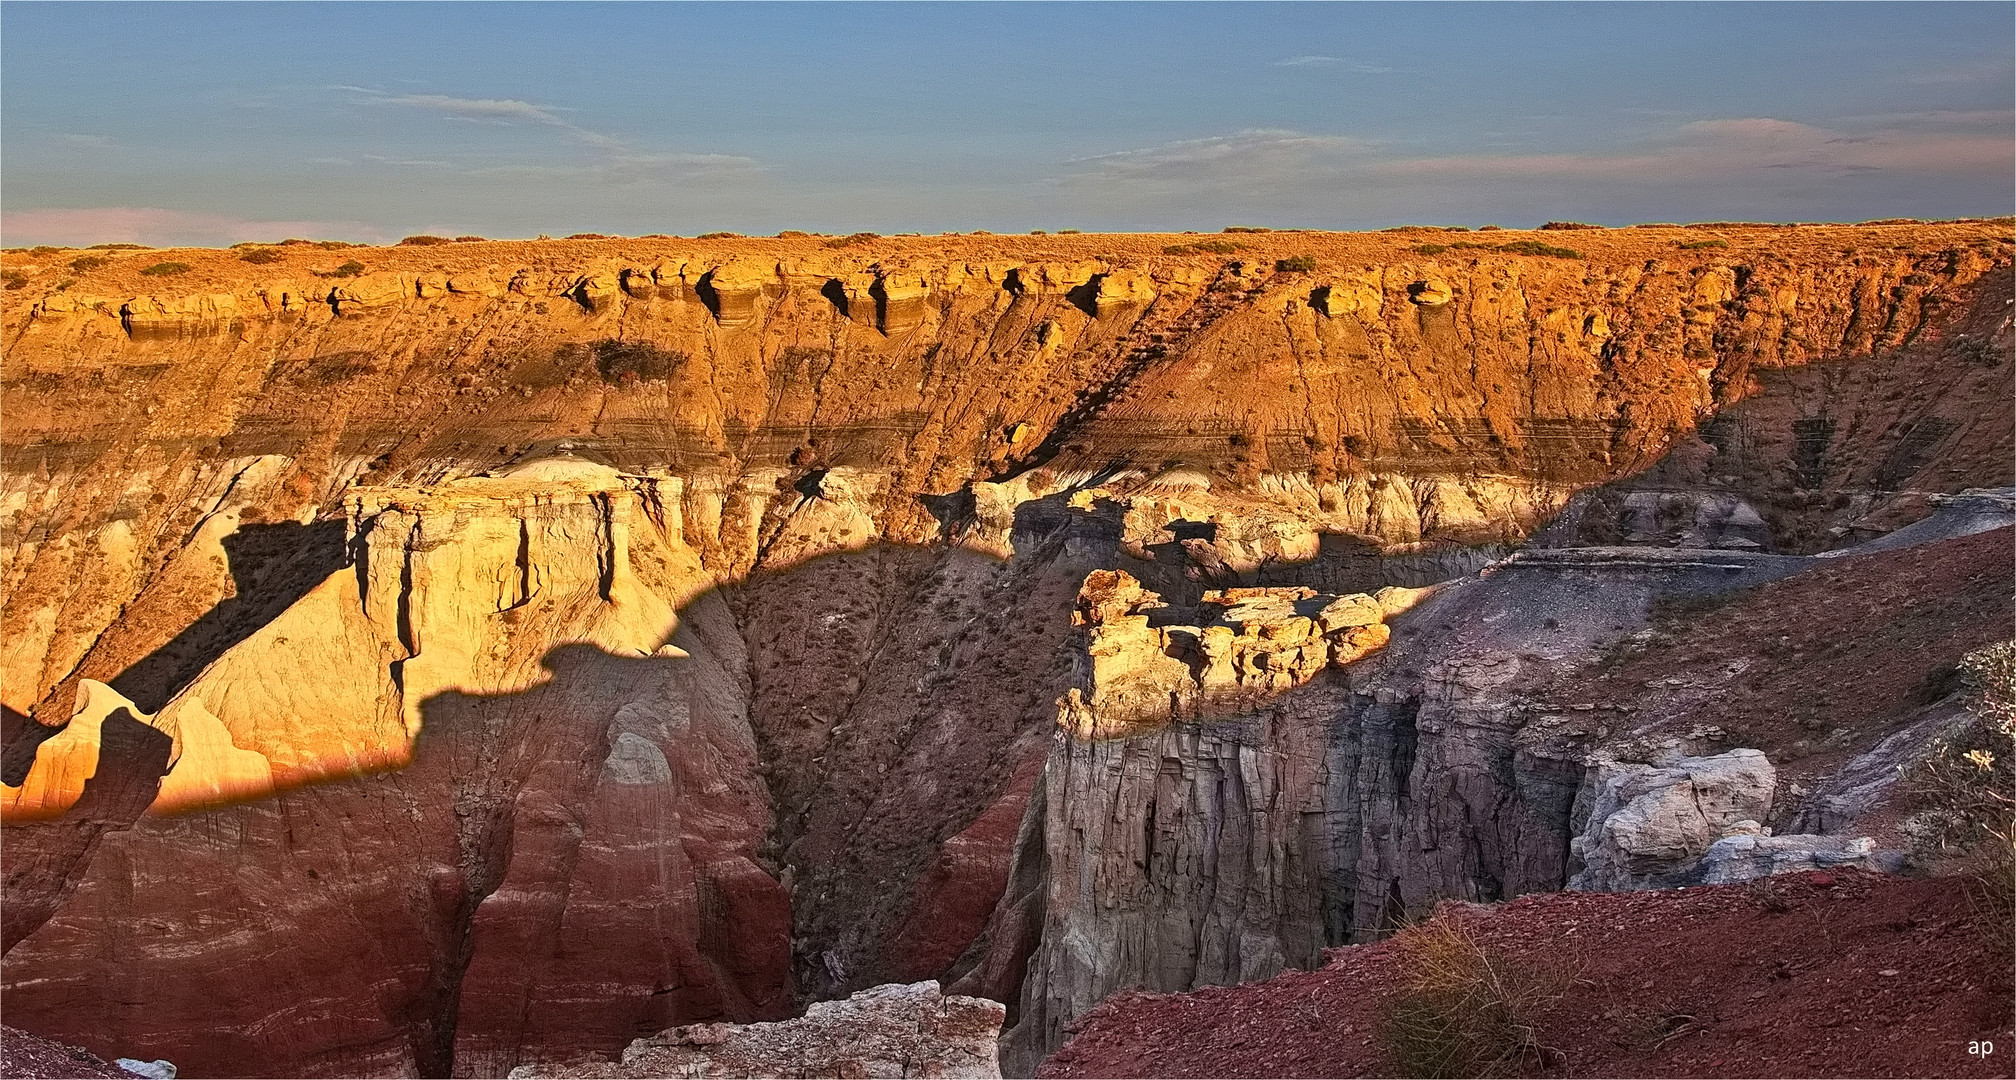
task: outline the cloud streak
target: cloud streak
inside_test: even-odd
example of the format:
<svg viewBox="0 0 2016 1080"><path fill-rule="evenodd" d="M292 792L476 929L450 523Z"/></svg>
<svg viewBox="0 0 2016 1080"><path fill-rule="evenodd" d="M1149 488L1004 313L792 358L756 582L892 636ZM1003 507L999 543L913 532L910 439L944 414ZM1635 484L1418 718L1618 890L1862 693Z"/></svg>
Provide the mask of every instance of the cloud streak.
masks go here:
<svg viewBox="0 0 2016 1080"><path fill-rule="evenodd" d="M451 119L505 125L529 124L553 128L599 156L586 165L507 165L471 170L467 175L508 175L631 183L646 179L697 179L728 173L754 173L763 168L755 159L737 155L651 151L640 149L623 139L576 124L560 115L571 110L515 99L466 98L433 94L389 94L363 87L341 86L336 89L363 95L364 103L418 109ZM404 165L446 164L429 162L396 162L366 155L367 160Z"/></svg>
<svg viewBox="0 0 2016 1080"><path fill-rule="evenodd" d="M1342 66L1350 72L1360 74L1393 74L1397 69L1392 67L1348 60L1344 58L1325 55L1301 55L1271 61L1269 66L1278 67L1321 67Z"/></svg>
<svg viewBox="0 0 2016 1080"><path fill-rule="evenodd" d="M1613 152L1489 153L1411 157L1387 157L1376 144L1346 136L1279 129L1255 129L1067 160L1060 185L1083 188L1146 184L1163 188L1309 190L1339 183L1432 183L1439 180L1497 179L1521 184L1573 179L1659 184L1737 180L1760 170L1787 170L1816 178L1855 172L1946 174L2007 173L2016 163L2016 144L2001 130L1974 132L1953 129L2002 114L1968 112L1912 126L1896 125L1862 131L1838 130L1768 117L1714 118L1673 126L1641 145Z"/></svg>
<svg viewBox="0 0 2016 1080"><path fill-rule="evenodd" d="M378 95L377 100L382 104L411 107L434 112L456 119L492 121L526 121L568 127L555 113L555 108L512 99L471 99L440 95Z"/></svg>
<svg viewBox="0 0 2016 1080"><path fill-rule="evenodd" d="M1793 170L1818 175L1865 172L1938 174L2008 172L2016 162L2016 146L2007 135L1892 128L1853 133L1769 118L1731 118L1697 121L1679 126L1658 143L1627 152L1505 155L1453 155L1381 163L1376 170L1389 175L1427 178L1460 176L1531 180L1575 177L1637 182L1663 182L1729 180L1760 169Z"/></svg>
<svg viewBox="0 0 2016 1080"><path fill-rule="evenodd" d="M1364 141L1340 135L1312 134L1286 129L1253 128L1223 135L1176 141L1153 146L1067 160L1065 164L1073 173L1071 180L1079 182L1251 180L1300 168L1335 168L1368 149Z"/></svg>
<svg viewBox="0 0 2016 1080"><path fill-rule="evenodd" d="M0 212L0 243L10 246L41 244L84 246L100 243L137 243L155 247L194 246L221 246L253 240L273 241L287 237L334 238L383 243L388 238L382 230L364 223L299 220L266 220L227 215L144 207L98 207Z"/></svg>

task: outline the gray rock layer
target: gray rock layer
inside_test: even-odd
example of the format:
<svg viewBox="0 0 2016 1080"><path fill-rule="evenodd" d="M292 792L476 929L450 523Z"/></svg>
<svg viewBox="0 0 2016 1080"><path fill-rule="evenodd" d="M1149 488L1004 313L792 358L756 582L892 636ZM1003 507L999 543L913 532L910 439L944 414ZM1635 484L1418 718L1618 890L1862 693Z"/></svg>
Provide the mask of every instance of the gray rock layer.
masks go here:
<svg viewBox="0 0 2016 1080"><path fill-rule="evenodd" d="M935 980L911 984L889 984L858 992L843 1000L814 1003L800 1019L744 1025L713 1023L678 1027L631 1043L618 1062L520 1066L509 1073L511 1078L725 1078L729 1077L1000 1078L996 1044L1005 1010L998 1002L942 993Z"/></svg>

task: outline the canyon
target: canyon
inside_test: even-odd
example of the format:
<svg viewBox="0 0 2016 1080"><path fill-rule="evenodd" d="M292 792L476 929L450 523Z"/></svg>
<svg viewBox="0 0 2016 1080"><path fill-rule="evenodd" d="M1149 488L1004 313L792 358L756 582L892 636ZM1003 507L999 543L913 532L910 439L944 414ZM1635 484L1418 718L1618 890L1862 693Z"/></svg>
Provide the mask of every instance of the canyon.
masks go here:
<svg viewBox="0 0 2016 1080"><path fill-rule="evenodd" d="M1457 901L1489 903L1576 887L1630 890L1825 864L1895 869L1901 857L1885 780L1965 711L1951 676L1962 656L2011 636L2012 236L2002 220L1892 224L1142 236L624 239L8 253L0 351L0 763L7 1023L96 1052L218 1075L495 1076L603 1066L667 1029L780 1022L886 983L940 983L944 1002L1002 1002L1001 1071L1028 1076L1104 998L1130 988L1169 992L1266 979ZM1680 784L1729 804L1664 832Z"/></svg>

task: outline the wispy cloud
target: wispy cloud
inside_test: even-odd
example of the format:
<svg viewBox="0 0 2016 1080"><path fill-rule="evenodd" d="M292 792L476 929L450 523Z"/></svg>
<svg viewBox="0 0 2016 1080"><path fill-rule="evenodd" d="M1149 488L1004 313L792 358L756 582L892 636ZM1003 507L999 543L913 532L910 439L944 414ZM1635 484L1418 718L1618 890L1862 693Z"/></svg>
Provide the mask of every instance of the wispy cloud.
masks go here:
<svg viewBox="0 0 2016 1080"><path fill-rule="evenodd" d="M1905 76L1901 81L1910 85L1961 85L1997 81L2006 85L2015 73L2007 60L1998 59L1956 63Z"/></svg>
<svg viewBox="0 0 2016 1080"><path fill-rule="evenodd" d="M1758 169L1797 170L1819 175L1848 172L1959 173L2009 170L2016 161L2016 146L2006 133L1978 134L1897 127L1849 132L1771 118L1753 117L1703 120L1681 125L1653 144L1614 153L1459 155L1384 162L1376 167L1383 173L1421 177L1485 176L1529 180L1576 177L1668 182L1736 177Z"/></svg>
<svg viewBox="0 0 2016 1080"><path fill-rule="evenodd" d="M1837 122L1859 126L1896 127L1991 128L2006 132L2016 126L2016 111L2005 109L1973 110L1958 110L1944 109L1871 114L1838 118Z"/></svg>
<svg viewBox="0 0 2016 1080"><path fill-rule="evenodd" d="M513 176L583 179L626 184L649 178L691 179L728 172L750 173L762 169L756 159L735 155L652 151L637 147L621 138L577 124L561 115L573 110L515 99L466 98L433 94L390 94L358 86L340 86L335 89L360 95L367 104L421 109L450 119L497 124L528 124L552 128L595 153L595 160L577 165L503 165L470 170L468 175ZM400 165L446 165L438 162L398 161L367 156L367 160Z"/></svg>
<svg viewBox="0 0 2016 1080"><path fill-rule="evenodd" d="M1366 150L1368 143L1340 135L1311 134L1285 129L1254 128L1230 134L1170 142L1155 146L1067 160L1074 178L1096 182L1111 180L1203 180L1235 181L1262 179L1323 162L1333 163Z"/></svg>
<svg viewBox="0 0 2016 1080"><path fill-rule="evenodd" d="M400 167L427 168L444 168L451 167L451 163L437 160L415 159L398 159L372 154L361 155L362 160L376 164Z"/></svg>
<svg viewBox="0 0 2016 1080"><path fill-rule="evenodd" d="M522 121L567 126L559 116L557 107L539 105L514 99L476 99L427 94L389 95L359 87L344 86L338 88L368 95L379 104L410 107L438 113L456 119L501 122Z"/></svg>
<svg viewBox="0 0 2016 1080"><path fill-rule="evenodd" d="M1395 68L1325 55L1300 55L1281 59L1270 62L1270 66L1285 67L1341 66L1352 72L1362 74L1384 74L1396 72Z"/></svg>
<svg viewBox="0 0 2016 1080"><path fill-rule="evenodd" d="M145 207L100 207L69 209L47 209L0 212L0 242L10 246L45 244L73 246L123 242L158 246L219 246L254 240L270 241L294 236L382 242L389 238L381 229L363 223L298 220L273 220Z"/></svg>
<svg viewBox="0 0 2016 1080"><path fill-rule="evenodd" d="M2010 174L2016 151L2006 125L1957 126L1947 117L1883 124L1811 124L1765 116L1736 116L1663 123L1633 143L1605 149L1562 151L1531 142L1436 156L1403 153L1400 146L1342 135L1277 129L1254 129L1072 159L1050 180L1051 200L1147 223L1199 216L1320 222L1348 214L1362 220L1425 218L1560 216L1566 206L1636 220L1661 213L1817 217L1864 212L1903 191L1977 192Z"/></svg>
<svg viewBox="0 0 2016 1080"><path fill-rule="evenodd" d="M71 146L95 149L107 149L112 148L117 144L111 137L99 134L77 133L67 133L57 136L57 141Z"/></svg>

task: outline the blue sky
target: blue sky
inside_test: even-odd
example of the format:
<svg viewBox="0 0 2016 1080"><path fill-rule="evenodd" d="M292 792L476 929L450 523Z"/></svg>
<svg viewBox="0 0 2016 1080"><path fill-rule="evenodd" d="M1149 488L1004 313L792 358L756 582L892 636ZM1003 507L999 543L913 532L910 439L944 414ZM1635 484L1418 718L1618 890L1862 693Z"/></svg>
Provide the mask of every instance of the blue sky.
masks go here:
<svg viewBox="0 0 2016 1080"><path fill-rule="evenodd" d="M79 4L11 2L0 12L0 223L4 243L221 243L295 235L381 241L416 232L488 235L822 231L1216 230L1226 224L1367 229L1406 223L1533 225L1542 221L1837 220L2010 214L2016 168L2016 7L2006 3L1542 4Z"/></svg>

